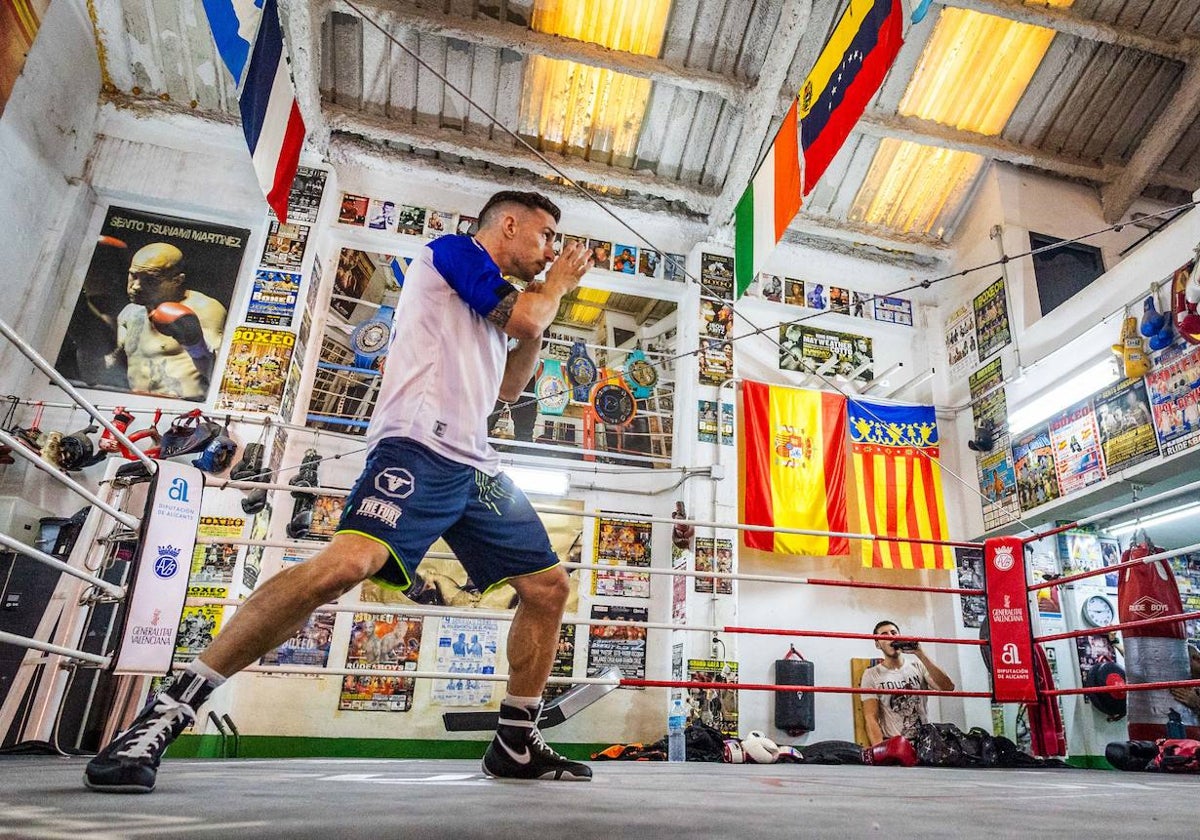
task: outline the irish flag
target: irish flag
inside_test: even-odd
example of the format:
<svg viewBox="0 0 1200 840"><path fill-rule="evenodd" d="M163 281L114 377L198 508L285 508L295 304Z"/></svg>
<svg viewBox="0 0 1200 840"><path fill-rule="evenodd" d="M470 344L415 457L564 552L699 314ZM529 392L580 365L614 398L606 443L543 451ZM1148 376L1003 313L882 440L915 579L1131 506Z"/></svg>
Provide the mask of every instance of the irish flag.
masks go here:
<svg viewBox="0 0 1200 840"><path fill-rule="evenodd" d="M743 386L742 454L744 467L741 520L746 524L840 532L848 531L846 496L846 398L837 394L746 381ZM849 542L847 538L748 531L742 533L745 547L780 553L814 556L849 555Z"/></svg>
<svg viewBox="0 0 1200 840"><path fill-rule="evenodd" d="M764 265L766 260L801 207L801 176L797 116L797 102L793 101L770 148L735 209L735 262L736 298L741 296Z"/></svg>

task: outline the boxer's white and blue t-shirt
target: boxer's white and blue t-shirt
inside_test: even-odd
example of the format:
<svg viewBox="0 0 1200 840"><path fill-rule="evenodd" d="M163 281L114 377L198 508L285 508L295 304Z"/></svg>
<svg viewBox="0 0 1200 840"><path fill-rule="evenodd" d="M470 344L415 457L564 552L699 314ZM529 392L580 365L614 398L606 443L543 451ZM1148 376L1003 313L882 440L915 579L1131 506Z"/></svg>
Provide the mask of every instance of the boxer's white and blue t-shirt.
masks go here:
<svg viewBox="0 0 1200 840"><path fill-rule="evenodd" d="M417 567L437 537L444 537L476 587L482 592L511 578L543 571L559 563L542 523L523 493L499 469L499 457L487 441L488 419L497 398L507 358L507 335L485 317L508 295L517 293L487 252L470 237L450 235L428 244L408 270L394 317L394 328L378 403L367 435L371 447L364 469L347 498L338 531L366 537L386 545L395 562L384 564L373 580L408 591L419 579Z"/></svg>
<svg viewBox="0 0 1200 840"><path fill-rule="evenodd" d="M472 238L448 234L429 243L409 267L395 313L391 348L387 358L379 398L368 432L368 441L372 446L387 437L406 437L449 459L494 476L499 468L499 457L487 440L489 416L496 402L507 358L507 335L486 317L505 296L516 293L487 251Z"/></svg>

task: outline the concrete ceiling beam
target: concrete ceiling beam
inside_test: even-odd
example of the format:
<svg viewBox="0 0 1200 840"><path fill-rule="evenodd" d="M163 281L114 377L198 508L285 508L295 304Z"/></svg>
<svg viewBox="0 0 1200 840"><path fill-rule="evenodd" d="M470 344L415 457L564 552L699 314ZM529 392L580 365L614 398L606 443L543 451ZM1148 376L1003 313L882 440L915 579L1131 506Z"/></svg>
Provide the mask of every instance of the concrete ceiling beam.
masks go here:
<svg viewBox="0 0 1200 840"><path fill-rule="evenodd" d="M1188 64L1178 87L1156 122L1149 130L1119 177L1101 190L1101 204L1105 221L1115 223L1121 220L1137 198L1154 179L1153 175L1176 146L1183 134L1189 130L1200 113L1200 60Z"/></svg>
<svg viewBox="0 0 1200 840"><path fill-rule="evenodd" d="M1179 61L1188 61L1196 51L1197 41L1185 38L1172 41L1146 35L1130 29L1086 18L1071 9L1027 5L1021 0L936 0L939 5L964 9L1050 29L1083 39L1129 48Z"/></svg>
<svg viewBox="0 0 1200 840"><path fill-rule="evenodd" d="M1089 180L1102 185L1120 180L1127 168L1124 164L1083 159L1067 155L1058 155L1007 141L1002 138L954 128L931 120L873 110L864 113L854 130L861 134L882 138L886 137L975 154L992 159L1043 170L1060 176ZM1155 169L1150 174L1148 183L1192 192L1200 187L1200 179L1176 172L1166 172Z"/></svg>
<svg viewBox="0 0 1200 840"><path fill-rule="evenodd" d="M369 141L399 143L421 149L473 159L500 167L524 169L546 176L558 175L529 152L508 142L496 142L458 132L399 123L388 118L364 113L326 102L324 108L331 131L357 135ZM577 157L542 151L543 156L573 180L603 187L637 191L646 195L684 203L695 213L708 213L717 195L715 189L681 183L646 172L619 169Z"/></svg>
<svg viewBox="0 0 1200 840"><path fill-rule="evenodd" d="M333 0L332 9L358 17L369 15L387 28L394 25L422 33L520 53L577 62L588 66L605 68L628 75L682 88L715 94L735 104L743 100L749 89L749 83L714 72L662 61L656 57L639 55L553 34L538 32L523 26L482 17L467 19L452 14L414 7L412 3L397 0Z"/></svg>
<svg viewBox="0 0 1200 840"><path fill-rule="evenodd" d="M776 29L768 47L763 67L745 110L739 139L735 147L740 151L733 157L719 196L712 206L709 224L714 228L728 224L738 201L749 183L758 162L758 153L770 139L768 132L772 127L778 109L779 95L803 37L806 33L812 9L812 0L787 0L782 8Z"/></svg>

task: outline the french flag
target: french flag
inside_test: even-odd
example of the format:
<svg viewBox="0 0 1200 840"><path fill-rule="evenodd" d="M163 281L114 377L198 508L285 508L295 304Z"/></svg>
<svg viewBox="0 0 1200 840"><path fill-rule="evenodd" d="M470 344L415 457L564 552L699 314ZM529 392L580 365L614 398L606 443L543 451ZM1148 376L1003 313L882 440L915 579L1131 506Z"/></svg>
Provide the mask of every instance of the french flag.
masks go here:
<svg viewBox="0 0 1200 840"><path fill-rule="evenodd" d="M305 127L298 107L283 50L283 42L276 0L264 0L262 17L239 99L243 129L257 176L268 203L281 222L286 222L287 204L290 188L297 171L299 158L305 135Z"/></svg>

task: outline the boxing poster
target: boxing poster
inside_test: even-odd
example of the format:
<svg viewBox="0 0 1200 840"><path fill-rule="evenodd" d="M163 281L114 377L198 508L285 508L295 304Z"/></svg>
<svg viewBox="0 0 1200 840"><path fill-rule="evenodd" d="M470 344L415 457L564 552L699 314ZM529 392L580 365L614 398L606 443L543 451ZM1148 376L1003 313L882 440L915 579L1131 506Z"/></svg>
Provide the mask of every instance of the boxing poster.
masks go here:
<svg viewBox="0 0 1200 840"><path fill-rule="evenodd" d="M225 609L223 605L185 605L182 612L175 641L174 661L179 662L189 662L195 659L207 648L221 628ZM189 585L186 596L190 599L198 598L225 599L229 597L229 588L225 586Z"/></svg>
<svg viewBox="0 0 1200 840"><path fill-rule="evenodd" d="M260 664L270 666L303 666L316 669L325 669L328 663L336 613L322 611L311 614L302 628L286 641L260 658ZM296 675L275 674L271 676L281 676L292 677Z"/></svg>
<svg viewBox="0 0 1200 840"><path fill-rule="evenodd" d="M995 281L973 298L973 305L978 355L979 359L985 359L1010 343L1011 337L1006 301L1004 282L1002 278Z"/></svg>
<svg viewBox="0 0 1200 840"><path fill-rule="evenodd" d="M686 256L681 254L666 253L664 260L664 279L675 282L686 282L687 277L686 268Z"/></svg>
<svg viewBox="0 0 1200 840"><path fill-rule="evenodd" d="M721 403L719 416L716 402L708 400L698 400L698 441L704 443L716 443L719 437L721 445L733 445L733 405L729 403Z"/></svg>
<svg viewBox="0 0 1200 840"><path fill-rule="evenodd" d="M650 522L622 519L600 518L596 519L595 554L596 566L618 565L650 568L652 559L651 548L652 526ZM592 582L592 595L626 597L649 599L650 595L650 574L628 571L610 571L599 568L594 571Z"/></svg>
<svg viewBox="0 0 1200 840"><path fill-rule="evenodd" d="M644 679L645 675L646 651L646 627L631 626L590 625L589 630L587 676L594 677L613 666L619 667L624 678ZM648 621L648 610L644 607L609 605L592 605L591 610L591 619L643 622Z"/></svg>
<svg viewBox="0 0 1200 840"><path fill-rule="evenodd" d="M289 331L239 325L234 332L216 404L217 410L274 413L280 411L286 377L296 340L295 334Z"/></svg>
<svg viewBox="0 0 1200 840"><path fill-rule="evenodd" d="M398 671L416 670L422 629L422 620L389 613L354 613L346 663L346 669ZM352 711L382 711L405 712L411 710L415 679L399 676L346 675L343 680L337 709Z"/></svg>
<svg viewBox="0 0 1200 840"><path fill-rule="evenodd" d="M260 262L263 267L299 273L303 262L310 228L306 225L288 223L284 224L274 220L269 223L268 234Z"/></svg>
<svg viewBox="0 0 1200 840"><path fill-rule="evenodd" d="M77 386L200 401L208 399L217 354L222 344L229 309L247 245L250 230L113 206L107 211L55 364L57 371Z"/></svg>
<svg viewBox="0 0 1200 840"><path fill-rule="evenodd" d="M945 329L945 340L951 377L959 377L966 371L976 368L979 359L974 318L974 311L970 305L964 305L955 309L948 318Z"/></svg>
<svg viewBox="0 0 1200 840"><path fill-rule="evenodd" d="M1101 568L1104 564L1099 536L1079 529L1057 534L1064 575L1069 575Z"/></svg>
<svg viewBox="0 0 1200 840"><path fill-rule="evenodd" d="M827 377L840 375L857 382L870 382L873 378L873 339L869 337L802 326L797 324L780 324L780 347L779 366L781 370L801 371Z"/></svg>
<svg viewBox="0 0 1200 840"><path fill-rule="evenodd" d="M1059 485L1064 495L1103 480L1107 474L1104 467L1095 415L1091 401L1078 404L1052 420L1049 427Z"/></svg>
<svg viewBox="0 0 1200 840"><path fill-rule="evenodd" d="M316 223L327 177L326 170L303 166L299 166L289 191L287 210L288 221L292 223L302 223L311 225ZM272 210L268 210L268 216L271 220L276 218Z"/></svg>
<svg viewBox="0 0 1200 840"><path fill-rule="evenodd" d="M733 327L733 308L731 302L708 298L701 298L700 305L701 320L700 325L700 332L702 336L723 340L731 338Z"/></svg>
<svg viewBox="0 0 1200 840"><path fill-rule="evenodd" d="M281 327L291 327L298 296L300 281L300 274L260 269L256 272L246 317L247 323Z"/></svg>
<svg viewBox="0 0 1200 840"><path fill-rule="evenodd" d="M209 543L196 545L193 552L189 584L231 584L239 547L232 543ZM237 539L241 537L245 526L245 519L241 517L227 517L201 516L197 529L197 536L216 538Z"/></svg>
<svg viewBox="0 0 1200 840"><path fill-rule="evenodd" d="M456 674L454 678L433 681L431 691L431 699L434 704L451 707L480 706L491 702L496 683L476 678L481 674L496 674L498 631L498 624L494 619L447 617L440 618L438 629L438 644L435 671Z"/></svg>
<svg viewBox="0 0 1200 840"><path fill-rule="evenodd" d="M734 258L731 256L701 253L701 293L708 296L732 301L733 295L734 269Z"/></svg>
<svg viewBox="0 0 1200 840"><path fill-rule="evenodd" d="M976 460L982 498L982 510L985 531L995 529L1014 521L1019 517L1019 510L1015 472L1008 434L996 437L992 452L977 453Z"/></svg>
<svg viewBox="0 0 1200 840"><path fill-rule="evenodd" d="M732 342L701 336L699 350L699 375L698 380L700 385L719 385L733 377L734 363L734 346Z"/></svg>
<svg viewBox="0 0 1200 840"><path fill-rule="evenodd" d="M1152 411L1154 427L1164 456L1169 456L1197 445L1200 440L1200 346L1195 346L1167 361L1165 353L1159 364L1144 379Z"/></svg>
<svg viewBox="0 0 1200 840"><path fill-rule="evenodd" d="M731 539L701 538L695 538L695 572L708 572L731 573L733 552ZM716 578L697 575L694 579L694 591L700 593L732 594L732 580L727 578Z"/></svg>
<svg viewBox="0 0 1200 840"><path fill-rule="evenodd" d="M966 589L984 589L983 549L977 547L969 548L959 547L954 549L956 562L958 587ZM986 612L986 601L984 595L959 595L961 620L965 628L981 628Z"/></svg>
<svg viewBox="0 0 1200 840"><path fill-rule="evenodd" d="M672 576L671 621L675 624L682 624L686 622L687 576L680 574ZM672 545L672 569L679 571L686 571L693 556L691 550Z"/></svg>
<svg viewBox="0 0 1200 840"><path fill-rule="evenodd" d="M877 296L874 301L874 314L875 320L883 322L906 326L913 327L913 309L911 300L897 297L885 296Z"/></svg>
<svg viewBox="0 0 1200 840"><path fill-rule="evenodd" d="M552 665L550 676L555 677L574 677L574 668L576 625L565 623L560 626L558 643ZM572 687L566 683L548 683L543 692L543 699L549 701L561 695Z"/></svg>
<svg viewBox="0 0 1200 840"><path fill-rule="evenodd" d="M986 420L990 420L993 428L999 429L1005 425L1007 412L1003 378L1002 363L1000 357L996 357L971 373L968 378L973 420L975 427L980 428Z"/></svg>
<svg viewBox="0 0 1200 840"><path fill-rule="evenodd" d="M1142 463L1159 455L1159 447L1143 382L1140 378L1123 380L1100 391L1093 398L1106 470L1110 474Z"/></svg>
<svg viewBox="0 0 1200 840"><path fill-rule="evenodd" d="M252 591L256 586L261 572L262 558L265 550L265 546L247 546L242 572L242 585L247 589ZM268 538L272 508L271 504L266 504L252 519L249 539L254 540L264 540Z"/></svg>
<svg viewBox="0 0 1200 840"><path fill-rule="evenodd" d="M1020 435L1013 442L1013 454L1019 503L1022 513L1059 498L1060 493L1051 444L1048 424L1044 424Z"/></svg>
<svg viewBox="0 0 1200 840"><path fill-rule="evenodd" d="M692 718L718 730L728 737L738 738L738 691L734 689L709 689L693 688L688 690L688 701ZM688 659L687 664L687 681L697 682L737 684L738 680L738 663L733 661Z"/></svg>

